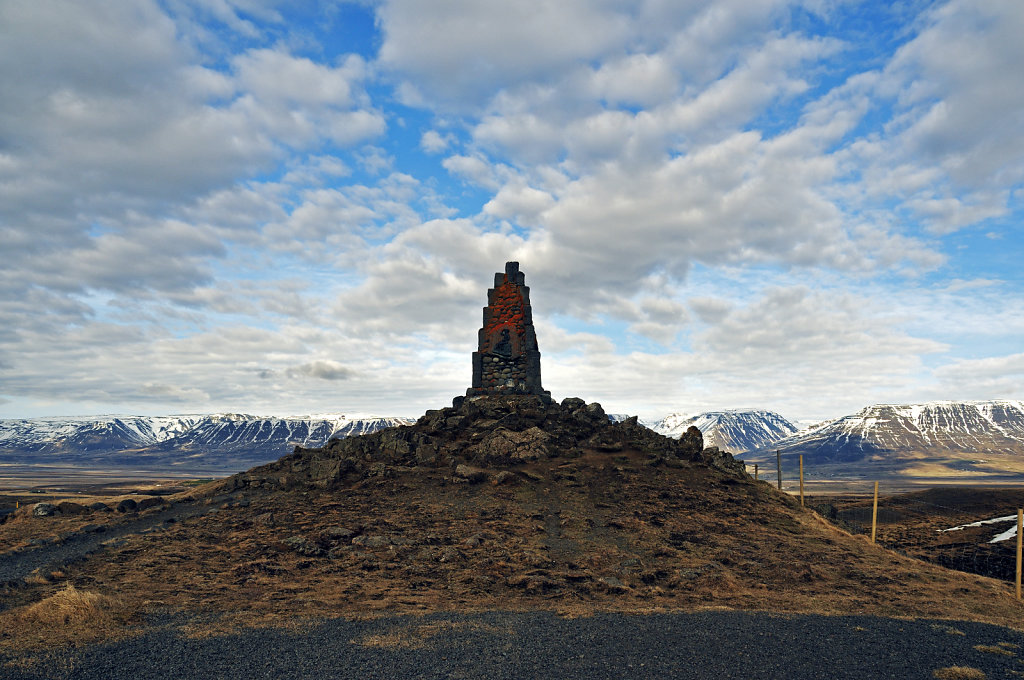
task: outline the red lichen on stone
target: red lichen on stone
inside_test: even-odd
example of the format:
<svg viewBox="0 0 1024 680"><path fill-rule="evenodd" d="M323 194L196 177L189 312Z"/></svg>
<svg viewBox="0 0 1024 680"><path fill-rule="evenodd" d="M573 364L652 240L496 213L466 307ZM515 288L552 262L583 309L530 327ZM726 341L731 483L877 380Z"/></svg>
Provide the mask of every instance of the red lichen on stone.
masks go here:
<svg viewBox="0 0 1024 680"><path fill-rule="evenodd" d="M523 313L524 301L519 287L514 281L510 281L506 278L502 285L495 289L493 302L490 306L491 312L489 320L484 329L487 338L500 337L500 331L507 328L510 336L517 348L521 346L521 341L525 333L525 327Z"/></svg>

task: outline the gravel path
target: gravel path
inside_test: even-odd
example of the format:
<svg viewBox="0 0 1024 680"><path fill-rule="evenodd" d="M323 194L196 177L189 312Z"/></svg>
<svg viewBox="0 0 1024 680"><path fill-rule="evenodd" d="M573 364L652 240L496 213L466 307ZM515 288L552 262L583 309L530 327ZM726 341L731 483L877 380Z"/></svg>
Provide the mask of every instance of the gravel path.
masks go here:
<svg viewBox="0 0 1024 680"><path fill-rule="evenodd" d="M184 502L172 504L166 509L134 516L124 523L112 525L102 525L102 531L79 531L57 542L31 548L11 551L0 554L0 585L20 582L37 568L55 570L72 563L100 550L107 544L123 537L163 527L170 523L207 513L216 509L224 498L215 499L210 503ZM0 611L7 609L8 604L0 599Z"/></svg>
<svg viewBox="0 0 1024 680"><path fill-rule="evenodd" d="M126 642L40 655L29 664L10 665L0 656L0 676L14 680L46 678L106 679L239 678L545 678L597 680L608 678L685 678L719 680L730 678L785 678L791 680L833 678L872 678L931 679L936 668L965 665L983 671L988 678L1015 677L1014 671L1024 670L1024 634L1001 627L977 623L887 619L874 617L781 616L739 612L712 612L648 615L607 614L567 621L548 613L491 613L474 615L433 615L422 617L393 617L369 621L330 620L300 632L271 629L245 630L235 634L202 639L183 639L173 625Z"/></svg>

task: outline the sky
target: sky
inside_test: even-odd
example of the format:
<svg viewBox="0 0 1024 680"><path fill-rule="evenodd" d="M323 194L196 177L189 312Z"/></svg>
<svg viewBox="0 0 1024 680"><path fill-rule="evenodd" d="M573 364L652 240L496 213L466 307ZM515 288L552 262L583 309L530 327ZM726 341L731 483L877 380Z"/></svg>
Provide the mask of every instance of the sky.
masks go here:
<svg viewBox="0 0 1024 680"><path fill-rule="evenodd" d="M487 289L506 261L518 260L530 287L545 389L648 418L726 408L766 408L798 421L838 417L874 403L1024 398L1024 238L1020 225L1024 210L1024 4L1017 0L856 2L839 0L389 0L355 2L246 0L0 0L0 417L237 412L272 415L336 412L415 416L465 393Z"/></svg>

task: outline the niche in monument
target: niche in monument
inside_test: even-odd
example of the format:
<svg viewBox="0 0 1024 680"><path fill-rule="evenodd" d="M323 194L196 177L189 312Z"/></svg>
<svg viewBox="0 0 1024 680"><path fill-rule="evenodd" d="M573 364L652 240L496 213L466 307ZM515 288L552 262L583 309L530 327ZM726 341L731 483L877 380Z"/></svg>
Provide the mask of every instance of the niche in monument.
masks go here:
<svg viewBox="0 0 1024 680"><path fill-rule="evenodd" d="M483 325L478 334L478 350L472 354L473 368L472 387L467 390L467 396L511 394L532 394L551 396L541 385L540 356L533 324L528 288L518 262L506 262L504 273L495 274L494 288L488 290L488 304L483 310Z"/></svg>

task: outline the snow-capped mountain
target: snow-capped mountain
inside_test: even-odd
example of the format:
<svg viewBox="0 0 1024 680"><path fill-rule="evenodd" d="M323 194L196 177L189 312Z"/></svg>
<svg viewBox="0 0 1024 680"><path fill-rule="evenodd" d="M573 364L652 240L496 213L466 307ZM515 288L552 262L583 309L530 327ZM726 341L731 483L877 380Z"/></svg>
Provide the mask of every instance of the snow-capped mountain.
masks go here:
<svg viewBox="0 0 1024 680"><path fill-rule="evenodd" d="M279 418L237 414L155 416L111 416L0 420L0 463L82 465L105 465L147 467L187 465L239 469L271 461L289 452L296 445L308 447L319 446L331 438L362 434L393 426L412 424L411 419L388 417L355 417L339 414Z"/></svg>
<svg viewBox="0 0 1024 680"><path fill-rule="evenodd" d="M144 447L171 439L182 434L194 426L204 416L190 415L159 417L121 416L72 417L13 420L0 420L0 451L50 452L73 451L105 451Z"/></svg>
<svg viewBox="0 0 1024 680"><path fill-rule="evenodd" d="M1024 401L994 400L974 402L943 401L918 404L877 404L812 430L804 430L769 446L785 454L802 454L818 463L843 462L890 458L905 454L925 454L929 456L956 455L987 455L1024 454Z"/></svg>
<svg viewBox="0 0 1024 680"><path fill-rule="evenodd" d="M797 428L794 424L775 412L763 410L724 410L701 413L697 415L673 414L651 425L652 429L661 434L678 438L691 426L696 426L703 434L705 446L716 446L723 450L740 453L765 447L796 432Z"/></svg>

